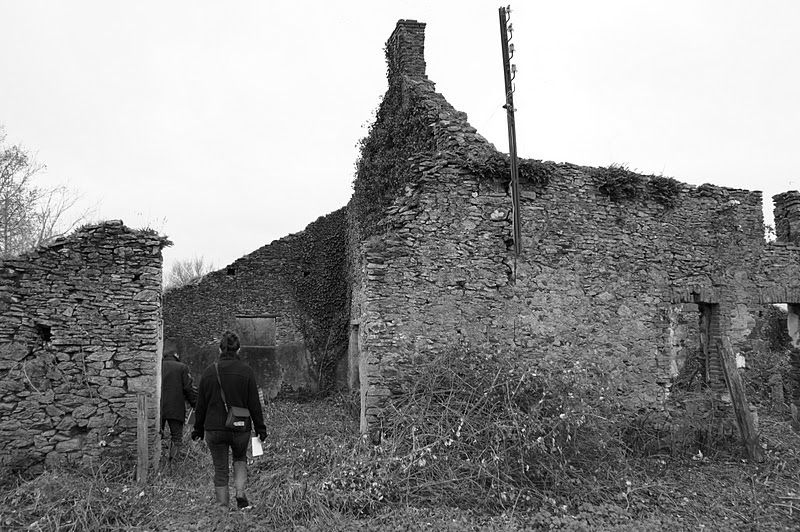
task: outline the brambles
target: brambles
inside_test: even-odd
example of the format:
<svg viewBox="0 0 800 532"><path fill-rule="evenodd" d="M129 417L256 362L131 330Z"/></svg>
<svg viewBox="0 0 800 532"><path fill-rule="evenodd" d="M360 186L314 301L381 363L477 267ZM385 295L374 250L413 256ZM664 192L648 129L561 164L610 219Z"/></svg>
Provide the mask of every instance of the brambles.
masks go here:
<svg viewBox="0 0 800 532"><path fill-rule="evenodd" d="M491 510L535 506L555 494L569 495L583 480L586 468L619 463L625 453L613 422L618 405L604 396L603 376L596 366L582 368L579 362L567 372L546 366L522 368L499 356L463 353L444 355L420 371L418 385L392 404L382 420L383 446L396 461L396 489L403 502L427 500L434 504Z"/></svg>

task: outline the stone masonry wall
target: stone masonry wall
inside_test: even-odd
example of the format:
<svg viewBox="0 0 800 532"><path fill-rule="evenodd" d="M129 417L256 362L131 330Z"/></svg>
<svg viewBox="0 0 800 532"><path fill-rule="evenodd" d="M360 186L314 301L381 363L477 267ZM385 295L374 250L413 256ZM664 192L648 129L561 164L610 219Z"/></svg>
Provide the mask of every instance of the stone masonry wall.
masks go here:
<svg viewBox="0 0 800 532"><path fill-rule="evenodd" d="M4 475L49 460L69 457L83 460L136 453L137 393L148 394L150 434L155 436L159 405L157 380L161 311L161 250L169 242L151 232L130 230L117 221L82 227L72 235L21 257L0 262L0 457L0 469Z"/></svg>
<svg viewBox="0 0 800 532"><path fill-rule="evenodd" d="M774 206L775 230L777 241L787 243L796 243L800 242L800 192L796 191L787 191L787 192L773 196Z"/></svg>
<svg viewBox="0 0 800 532"><path fill-rule="evenodd" d="M275 346L259 349L244 349L242 354L255 369L264 396L274 398L281 392L314 392L323 387L331 385L330 380L336 373L330 366L346 359L343 355L347 344L347 322L345 254L345 210L341 209L313 222L303 231L275 241L239 259L227 267L208 274L198 283L167 291L164 300L165 337L177 341L183 361L187 362L196 378L216 358L219 335L226 329L238 331L237 316L267 316L275 319Z"/></svg>
<svg viewBox="0 0 800 532"><path fill-rule="evenodd" d="M680 346L700 347L698 339L674 337L678 334L696 334L700 303L714 310L710 358L715 358L717 340L723 335L730 336L735 349L746 350L747 336L755 321L750 310L759 303L790 302L800 285L798 249L764 243L760 193L705 185L695 187L650 176L628 175L637 194L617 199L608 194L608 170L525 160L521 196L522 256L513 256L508 177L492 170L504 158L467 123L465 115L453 109L418 68L406 72L391 60L421 50L421 46L401 52L388 50L390 83L402 86L403 100L426 114L427 134L435 138L435 149L416 155L406 177L406 185L382 217L378 235L359 239L375 228L350 227L354 240L352 312L360 327L360 373L362 396L362 430L375 422L386 401L412 387L420 364L442 349L464 348L512 353L524 364L555 363L567 371L582 364L602 366L618 385L612 391L633 408L662 403L685 358ZM402 20L393 35L406 31ZM387 47L403 41L392 38Z"/></svg>

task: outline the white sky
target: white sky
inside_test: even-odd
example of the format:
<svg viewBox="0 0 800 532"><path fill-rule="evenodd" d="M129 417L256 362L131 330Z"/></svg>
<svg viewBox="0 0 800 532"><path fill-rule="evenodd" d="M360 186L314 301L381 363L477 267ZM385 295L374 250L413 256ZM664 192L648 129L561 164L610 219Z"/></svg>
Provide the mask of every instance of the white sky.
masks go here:
<svg viewBox="0 0 800 532"><path fill-rule="evenodd" d="M427 73L451 104L468 114L471 123L502 152L507 150L498 14L500 3L474 0L210 1L69 1L0 0L0 118L10 141L25 144L48 168L42 184L67 183L83 192L86 204L97 204L97 219L121 219L134 228L149 225L169 236L176 244L164 252L167 267L175 260L204 255L219 268L273 240L302 229L310 222L344 205L350 197L357 146L386 87L383 45L400 17L426 22ZM798 152L800 145L800 2L796 0L576 0L513 2L518 140L520 156L598 166L619 163L644 173L662 174L696 185L703 183L762 190L771 219L771 195L800 187Z"/></svg>

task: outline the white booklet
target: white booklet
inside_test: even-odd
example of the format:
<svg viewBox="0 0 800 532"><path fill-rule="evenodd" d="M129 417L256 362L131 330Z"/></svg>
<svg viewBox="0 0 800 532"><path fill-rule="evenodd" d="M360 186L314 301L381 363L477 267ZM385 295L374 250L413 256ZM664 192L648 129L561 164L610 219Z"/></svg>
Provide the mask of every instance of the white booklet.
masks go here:
<svg viewBox="0 0 800 532"><path fill-rule="evenodd" d="M260 440L258 436L254 436L251 438L252 456L255 457L263 455L263 448Z"/></svg>

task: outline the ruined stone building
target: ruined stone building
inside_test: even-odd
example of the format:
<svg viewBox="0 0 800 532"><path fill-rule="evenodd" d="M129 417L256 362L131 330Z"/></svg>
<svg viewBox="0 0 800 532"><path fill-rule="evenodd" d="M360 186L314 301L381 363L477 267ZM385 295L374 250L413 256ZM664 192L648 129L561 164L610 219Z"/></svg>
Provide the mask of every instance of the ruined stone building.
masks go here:
<svg viewBox="0 0 800 532"><path fill-rule="evenodd" d="M253 367L265 398L275 398L279 392L316 392L320 387L327 388L344 370L336 367L346 348L347 321L348 317L346 271L346 209L342 209L316 220L302 232L285 237L259 249L221 270L206 275L201 282L166 292L164 306L165 337L174 340L182 357L198 378L205 366L217 357L219 336L226 329L236 330L241 335L242 353Z"/></svg>
<svg viewBox="0 0 800 532"><path fill-rule="evenodd" d="M191 286L168 292L165 297L165 335L178 339L196 365L204 366L215 353L214 340L225 327L240 330L253 350L247 356L261 369L263 389L271 398L282 390L317 389L338 382L361 390L362 430L377 421L384 405L414 382L421 363L448 349L500 350L534 366L544 358L567 369L579 362L601 362L613 375L621 398L633 406L660 405L691 351L701 351L708 362L708 379L714 387L721 383L717 340L727 335L737 353L752 354L750 337L760 304L789 303L790 322L796 324L800 294L800 193L776 195L777 242L765 242L761 193L706 185L695 187L668 178L635 174L622 168L594 168L529 160L521 161L522 254L514 256L511 227L508 160L470 126L465 114L452 108L427 77L424 55L424 23L400 20L387 43L389 87L362 150L352 198L346 207L316 221L302 232L271 243Z"/></svg>
<svg viewBox="0 0 800 532"><path fill-rule="evenodd" d="M155 437L158 417L161 332L161 250L169 241L151 232L130 230L119 222L112 221L83 227L70 236L19 257L0 262L0 448L0 482L18 470L61 458L82 459L136 456L138 394L147 396L146 422L151 436Z"/></svg>

